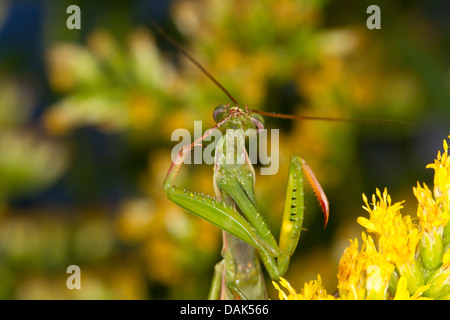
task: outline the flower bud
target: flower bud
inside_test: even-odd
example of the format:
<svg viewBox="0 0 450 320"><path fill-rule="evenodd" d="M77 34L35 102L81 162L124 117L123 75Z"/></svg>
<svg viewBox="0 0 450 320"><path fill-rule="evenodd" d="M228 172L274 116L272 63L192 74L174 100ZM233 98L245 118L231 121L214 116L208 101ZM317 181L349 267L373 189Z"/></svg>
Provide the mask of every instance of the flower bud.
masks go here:
<svg viewBox="0 0 450 320"><path fill-rule="evenodd" d="M410 294L414 294L418 289L419 287L424 285L424 280L423 275L421 270L422 268L420 264L417 260L415 260L410 263L406 263L397 267L401 276L406 278L408 286L408 290Z"/></svg>
<svg viewBox="0 0 450 320"><path fill-rule="evenodd" d="M424 234L420 242L420 252L423 263L426 268L430 270L434 270L438 268L442 265L442 258L444 249L443 245L442 236L435 230L430 230L432 231L422 233Z"/></svg>
<svg viewBox="0 0 450 320"><path fill-rule="evenodd" d="M434 272L429 278L427 282L430 286L428 290L425 293L425 295L431 298L437 299L441 299L446 296L450 294L450 265L444 265Z"/></svg>
<svg viewBox="0 0 450 320"><path fill-rule="evenodd" d="M450 222L447 222L446 226L444 228L443 238L443 242L444 246L446 246L450 245Z"/></svg>
<svg viewBox="0 0 450 320"><path fill-rule="evenodd" d="M391 273L390 282L389 280L389 285L388 289L390 294L394 297L397 290L398 282L400 277L396 270L395 270Z"/></svg>

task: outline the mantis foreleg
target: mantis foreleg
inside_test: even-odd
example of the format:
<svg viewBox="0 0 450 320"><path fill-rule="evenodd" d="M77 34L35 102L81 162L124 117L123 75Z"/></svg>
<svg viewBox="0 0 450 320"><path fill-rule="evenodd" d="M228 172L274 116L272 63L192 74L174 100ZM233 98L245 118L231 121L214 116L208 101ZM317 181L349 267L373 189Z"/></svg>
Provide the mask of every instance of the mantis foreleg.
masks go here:
<svg viewBox="0 0 450 320"><path fill-rule="evenodd" d="M299 240L304 216L304 208L303 171L309 169L302 158L293 155L291 162L289 172L285 203L279 242L279 254L275 256L269 253L265 250L260 250L260 254L263 262L271 278L275 280L286 273L290 259L294 252ZM275 241L273 237L261 216L259 210L250 198L246 194L253 191L246 190L242 183L235 179L228 178L224 181L218 180L219 187L231 196L245 216L258 232L262 236L270 242ZM312 174L312 172L307 173Z"/></svg>
<svg viewBox="0 0 450 320"><path fill-rule="evenodd" d="M186 210L207 220L224 230L224 248L223 252L224 260L217 265L209 298L231 298L236 295L252 293L252 297L262 298L265 296L264 283L255 251L248 244L257 249L264 264L272 280L277 280L286 273L290 260L298 243L302 227L304 211L303 193L303 176L307 178L320 202L325 214L325 224L328 220L328 202L311 169L301 157L293 156L290 165L284 210L279 241L278 245L256 206L256 200L254 190L254 171L250 164L239 166L233 169L227 168L222 171L222 167L218 165L215 170L214 179L215 188L219 198L213 198L177 188L173 184L176 173L181 165L172 164L164 183L164 190L168 198ZM184 157L186 152L193 148L195 143L181 151L179 157Z"/></svg>

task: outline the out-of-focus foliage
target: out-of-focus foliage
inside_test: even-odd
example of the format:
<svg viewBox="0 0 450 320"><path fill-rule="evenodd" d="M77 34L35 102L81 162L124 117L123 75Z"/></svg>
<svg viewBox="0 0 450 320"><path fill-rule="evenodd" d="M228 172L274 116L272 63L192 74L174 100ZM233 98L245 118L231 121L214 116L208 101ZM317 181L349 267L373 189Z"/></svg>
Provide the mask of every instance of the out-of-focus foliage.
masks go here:
<svg viewBox="0 0 450 320"><path fill-rule="evenodd" d="M4 203L5 199L26 193L36 191L45 188L57 178L66 167L66 154L63 146L43 136L39 131L26 126L32 104L32 94L31 90L17 81L5 77L0 82L0 177L0 209Z"/></svg>
<svg viewBox="0 0 450 320"><path fill-rule="evenodd" d="M276 176L257 176L256 187L258 203L276 234L280 224L289 158L293 154L302 155L312 167L325 190L331 203L330 225L323 232L320 209L310 191L306 196L306 227L287 277L295 288L321 274L324 283L336 289L337 263L349 239L360 235L354 220L360 211L362 193L370 194L374 189L388 187L393 197L409 200L414 197L410 187L418 181L431 181L432 175L423 176L423 167L433 159L437 142L448 134L449 112L449 74L448 55L450 31L442 12L448 12L448 4L442 2L414 1L412 5L381 2L382 30L368 30L365 24L367 3L355 0L343 6L337 1L282 0L272 1L175 0L171 1L125 1L105 6L88 1L79 1L82 17L82 30L67 30L66 25L68 1L43 1L36 4L16 4L12 1L0 7L0 261L0 298L137 299L203 298L207 295L214 265L220 258L221 232L212 225L181 210L166 199L162 191L162 183L170 163L172 130L184 127L192 132L194 120L202 120L204 131L213 125L211 114L216 105L230 102L227 97L202 73L149 27L151 19L155 19L209 70L243 104L255 109L302 115L362 118L379 118L412 123L414 127L363 125L266 119L267 128L280 128L280 170ZM176 181L181 187L213 194L212 167L205 165L184 166ZM66 289L66 267L78 264L82 274L82 290ZM40 21L13 39L5 34L14 30L14 21L34 21L30 16ZM21 43L38 46L27 54L27 47Z"/></svg>

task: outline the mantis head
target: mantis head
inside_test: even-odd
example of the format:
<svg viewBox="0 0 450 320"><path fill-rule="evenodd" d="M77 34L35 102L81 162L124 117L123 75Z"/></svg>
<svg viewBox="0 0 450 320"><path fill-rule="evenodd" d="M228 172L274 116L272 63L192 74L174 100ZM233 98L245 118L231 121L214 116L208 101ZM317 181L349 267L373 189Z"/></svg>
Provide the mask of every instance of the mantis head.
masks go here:
<svg viewBox="0 0 450 320"><path fill-rule="evenodd" d="M254 113L249 113L247 108L244 110L237 106L231 107L228 105L218 105L213 112L213 118L216 123L221 127L225 129L241 129L245 130L250 129L254 129L258 131L264 129L264 120L261 115Z"/></svg>

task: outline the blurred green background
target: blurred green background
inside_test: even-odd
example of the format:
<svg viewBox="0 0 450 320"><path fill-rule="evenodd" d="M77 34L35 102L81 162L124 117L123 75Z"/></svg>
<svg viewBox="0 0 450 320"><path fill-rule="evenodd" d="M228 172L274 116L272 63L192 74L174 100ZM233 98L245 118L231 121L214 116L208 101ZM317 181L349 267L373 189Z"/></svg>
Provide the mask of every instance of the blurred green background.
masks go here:
<svg viewBox="0 0 450 320"><path fill-rule="evenodd" d="M207 296L214 265L220 260L221 232L216 227L181 210L165 198L161 185L171 162L171 133L178 128L193 130L194 119L203 121L204 130L213 125L212 111L216 105L230 102L225 95L164 39L152 32L150 20L156 20L209 70L241 102L252 108L289 114L361 118L378 118L410 123L412 127L266 119L266 128L280 128L280 170L276 176L257 176L256 187L259 204L274 233L278 236L290 155L301 154L313 168L330 201L330 223L324 232L322 215L311 191L306 187L306 218L302 238L286 277L296 289L320 273L327 291L335 292L337 265L349 238L359 237L362 230L356 223L356 217L363 214L362 192L370 197L376 188L387 188L394 201L406 200L404 212L414 215L418 208L411 189L419 181L431 185L433 172L424 167L433 160L450 130L449 1L417 1L245 0L101 1L1 0L0 5L0 299L203 299ZM212 165L185 165L177 179L179 186L213 194ZM381 7L381 30L368 30L366 8L373 3ZM81 30L68 30L66 8L73 3L81 8ZM81 270L81 290L68 290L66 267L77 264ZM268 281L269 297L277 298Z"/></svg>

